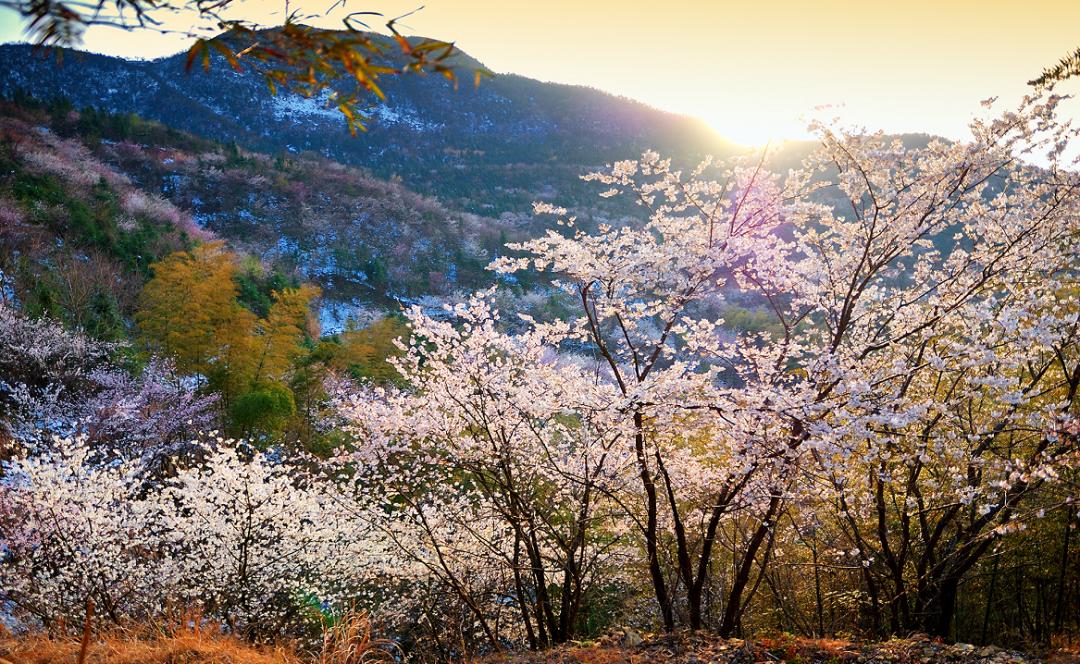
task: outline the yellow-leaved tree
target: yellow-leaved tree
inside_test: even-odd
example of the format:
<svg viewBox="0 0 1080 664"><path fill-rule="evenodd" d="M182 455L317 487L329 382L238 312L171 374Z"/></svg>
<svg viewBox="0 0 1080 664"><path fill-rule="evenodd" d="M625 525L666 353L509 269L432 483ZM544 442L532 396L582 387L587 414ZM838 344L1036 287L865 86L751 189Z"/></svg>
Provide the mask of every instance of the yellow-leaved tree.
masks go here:
<svg viewBox="0 0 1080 664"><path fill-rule="evenodd" d="M319 335L310 315L311 302L319 296L319 289L308 284L274 291L272 304L266 316L261 318L241 304L236 279L240 259L220 242L211 242L172 254L153 266L153 276L143 289L137 321L150 346L173 358L180 373L196 377L205 390L219 393L223 416L227 416L234 430L243 435L273 435L280 432L295 412L295 401L287 382L308 340Z"/></svg>
<svg viewBox="0 0 1080 664"><path fill-rule="evenodd" d="M244 353L243 348L255 325L256 317L237 302L236 265L235 255L226 250L222 242L217 241L198 245L187 251L175 252L152 266L153 276L144 286L136 319L142 332L151 344L174 360L178 371L184 374L195 376L204 384L223 365L228 366L238 353Z"/></svg>

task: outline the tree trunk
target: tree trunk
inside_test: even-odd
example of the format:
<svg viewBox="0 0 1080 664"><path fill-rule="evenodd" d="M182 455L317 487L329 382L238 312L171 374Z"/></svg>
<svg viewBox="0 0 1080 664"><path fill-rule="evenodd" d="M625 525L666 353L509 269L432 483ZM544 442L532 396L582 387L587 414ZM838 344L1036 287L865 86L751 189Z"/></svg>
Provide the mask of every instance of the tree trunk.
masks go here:
<svg viewBox="0 0 1080 664"><path fill-rule="evenodd" d="M1064 600L1066 595L1066 576L1069 560L1069 554L1071 530L1073 515L1072 510L1066 509L1066 519L1061 560L1058 575L1055 613L1054 622L1054 631L1061 632L1063 621Z"/></svg>
<svg viewBox="0 0 1080 664"><path fill-rule="evenodd" d="M743 594L750 579L753 567L758 551L769 533L780 507L781 495L775 492L764 517L752 536L738 569L728 598L723 619L718 631L721 637L728 638L734 633L739 624L744 606L744 599Z"/></svg>
<svg viewBox="0 0 1080 664"><path fill-rule="evenodd" d="M668 594L662 568L659 559L658 530L658 504L656 486L648 466L645 450L644 417L639 411L633 415L636 430L635 445L639 474L646 497L646 522L645 537L650 573L656 598L660 609L665 630L670 632L674 630L674 615L671 600Z"/></svg>
<svg viewBox="0 0 1080 664"><path fill-rule="evenodd" d="M937 590L925 603L919 627L928 635L947 639L950 634L956 606L959 578L948 578L933 587Z"/></svg>

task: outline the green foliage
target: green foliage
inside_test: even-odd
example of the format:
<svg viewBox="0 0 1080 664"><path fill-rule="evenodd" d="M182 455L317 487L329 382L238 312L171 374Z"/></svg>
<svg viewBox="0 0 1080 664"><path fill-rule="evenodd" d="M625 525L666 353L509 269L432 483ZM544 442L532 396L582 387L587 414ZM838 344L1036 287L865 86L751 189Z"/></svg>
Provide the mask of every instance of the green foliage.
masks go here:
<svg viewBox="0 0 1080 664"><path fill-rule="evenodd" d="M127 335L126 324L114 294L102 291L96 291L92 297L88 309L85 330L89 335L97 339L116 342L124 340Z"/></svg>
<svg viewBox="0 0 1080 664"><path fill-rule="evenodd" d="M395 383L401 378L388 360L401 354L394 341L401 338L408 338L411 330L402 316L387 316L360 330L346 331L340 334L330 362L332 366L347 371L353 378L379 383Z"/></svg>
<svg viewBox="0 0 1080 664"><path fill-rule="evenodd" d="M133 224L121 228L120 222L122 215L116 194L104 179L100 179L85 196L67 186L55 175L33 173L19 169L11 180L8 189L12 197L29 213L32 220L46 226L76 246L99 249L113 257L126 268L146 275L150 264L160 257L164 235L177 229L142 217L136 218Z"/></svg>
<svg viewBox="0 0 1080 664"><path fill-rule="evenodd" d="M237 397L231 409L231 415L233 426L239 434L250 437L254 436L266 438L272 438L282 431L297 410L292 392L288 387L279 383L258 384L251 390Z"/></svg>
<svg viewBox="0 0 1080 664"><path fill-rule="evenodd" d="M735 306L731 306L721 311L721 317L724 321L724 326L730 329L745 332L769 332L774 335L783 335L783 329L777 320L775 315L764 309L751 309Z"/></svg>
<svg viewBox="0 0 1080 664"><path fill-rule="evenodd" d="M289 288L296 288L300 285L298 279L286 276L277 266L267 269L258 259L249 256L244 258L235 279L239 289L238 298L241 304L262 318L267 316L273 303L273 293Z"/></svg>
<svg viewBox="0 0 1080 664"><path fill-rule="evenodd" d="M37 280L26 296L24 303L24 309L27 315L32 318L49 318L60 319L64 318L62 309L58 302L58 297L55 287L47 280Z"/></svg>
<svg viewBox="0 0 1080 664"><path fill-rule="evenodd" d="M577 632L583 638L589 639L598 637L609 632L623 620L628 598L633 596L635 589L626 585L618 583L606 583L596 587L586 601L582 603L581 613L578 617L579 627Z"/></svg>
<svg viewBox="0 0 1080 664"><path fill-rule="evenodd" d="M378 291L384 291L389 285L389 274L385 264L380 258L372 258L365 263L364 270L372 287Z"/></svg>

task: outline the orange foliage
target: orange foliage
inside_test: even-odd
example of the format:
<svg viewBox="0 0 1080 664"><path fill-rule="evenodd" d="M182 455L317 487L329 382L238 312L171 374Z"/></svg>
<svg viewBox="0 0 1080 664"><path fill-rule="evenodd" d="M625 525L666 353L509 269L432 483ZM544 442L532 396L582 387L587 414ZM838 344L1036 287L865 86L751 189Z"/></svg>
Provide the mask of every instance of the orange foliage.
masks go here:
<svg viewBox="0 0 1080 664"><path fill-rule="evenodd" d="M87 664L357 664L401 661L403 654L393 641L376 637L367 613L348 613L325 630L321 652L315 655L301 655L291 648L253 645L206 624L201 628L161 629L153 630L143 627L127 629L115 628L93 636L86 660ZM82 639L76 634L60 636L37 632L16 637L6 633L0 627L0 664L75 664L78 660ZM196 615L185 619L194 624L202 623Z"/></svg>
<svg viewBox="0 0 1080 664"><path fill-rule="evenodd" d="M265 383L283 383L300 353L306 336L318 336L318 331L310 316L311 302L319 296L319 289L308 284L275 292L267 318L261 318L240 304L236 280L238 257L226 249L222 242L207 242L187 251L175 252L153 266L154 276L144 286L137 318L143 334L159 350L173 358L179 371L208 378L228 404L235 397Z"/></svg>
<svg viewBox="0 0 1080 664"><path fill-rule="evenodd" d="M144 286L138 320L143 332L176 361L177 368L184 373L208 375L214 360L229 359L249 336L256 320L255 315L241 307L237 300L238 288L234 279L236 272L235 256L226 250L221 242L208 242L187 251L176 252L153 266L154 277Z"/></svg>

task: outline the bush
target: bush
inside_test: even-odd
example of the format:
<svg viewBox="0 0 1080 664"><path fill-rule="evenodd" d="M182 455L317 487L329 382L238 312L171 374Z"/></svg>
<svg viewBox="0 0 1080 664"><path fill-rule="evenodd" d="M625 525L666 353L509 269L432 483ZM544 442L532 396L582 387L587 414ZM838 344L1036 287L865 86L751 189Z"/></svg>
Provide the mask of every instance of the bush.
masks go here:
<svg viewBox="0 0 1080 664"><path fill-rule="evenodd" d="M255 388L237 398L232 408L232 422L237 429L251 435L272 436L282 430L295 412L295 404L292 393L285 385L270 383Z"/></svg>

